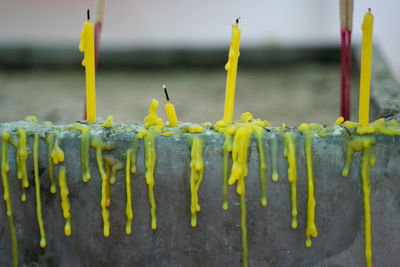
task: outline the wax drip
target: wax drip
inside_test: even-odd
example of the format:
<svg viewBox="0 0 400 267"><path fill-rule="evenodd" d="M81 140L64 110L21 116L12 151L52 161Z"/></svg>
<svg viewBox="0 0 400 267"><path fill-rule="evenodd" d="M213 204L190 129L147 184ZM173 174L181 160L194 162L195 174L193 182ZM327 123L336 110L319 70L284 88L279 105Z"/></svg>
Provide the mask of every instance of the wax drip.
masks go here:
<svg viewBox="0 0 400 267"><path fill-rule="evenodd" d="M371 190L370 185L370 179L369 175L370 171L370 167L374 165L376 161L375 155L373 154L374 148L376 141L373 137L355 137L355 138L347 140L346 145L346 162L345 166L343 170L343 176L347 176L348 173L351 166L351 158L354 152L362 151L362 156L361 177L363 186L364 202L365 229L365 250L366 260L367 266L372 266L372 260L371 237L371 223L370 200L370 194Z"/></svg>
<svg viewBox="0 0 400 267"><path fill-rule="evenodd" d="M37 218L41 237L40 244L42 248L46 247L46 240L45 235L44 224L42 214L41 198L40 193L40 189L39 168L39 154L38 156L39 150L39 134L34 134L33 154L34 162L34 171L36 195L36 202Z"/></svg>
<svg viewBox="0 0 400 267"><path fill-rule="evenodd" d="M63 212L63 216L65 219L65 223L64 232L66 236L70 236L71 234L70 209L70 205L68 197L69 193L67 183L66 174L66 170L64 166L59 167L59 183L61 200L61 204Z"/></svg>
<svg viewBox="0 0 400 267"><path fill-rule="evenodd" d="M8 143L10 139L10 132L5 132L2 136L2 157L1 168L4 191L3 197L6 204L6 213L8 218L10 230L12 245L12 262L14 267L18 267L18 250L16 233L13 215L12 208L10 192L8 181L9 164L8 159Z"/></svg>
<svg viewBox="0 0 400 267"><path fill-rule="evenodd" d="M192 159L190 164L191 170L190 182L191 194L191 226L194 227L197 225L197 214L200 210L200 206L198 202L198 191L202 182L203 178L204 168L204 164L202 155L203 147L203 141L198 137L194 137L192 141L191 158Z"/></svg>
<svg viewBox="0 0 400 267"><path fill-rule="evenodd" d="M104 227L103 228L104 237L108 237L110 233L109 212L107 208L110 204L109 194L108 196L109 177L104 169L103 164L102 151L107 150L112 150L113 146L108 143L103 143L99 138L93 138L91 142L91 146L96 149L96 159L101 178L102 178L102 185L101 190L102 194L101 201L102 214Z"/></svg>
<svg viewBox="0 0 400 267"><path fill-rule="evenodd" d="M288 168L288 178L291 188L291 192L292 214L292 223L291 225L293 229L297 229L297 217L298 213L297 208L297 178L296 155L296 147L295 147L293 135L289 132L288 132L284 134L284 150L283 152L285 157L287 158L289 167Z"/></svg>
<svg viewBox="0 0 400 267"><path fill-rule="evenodd" d="M81 161L82 179L84 182L88 182L91 178L89 166L89 159L90 139L90 132L88 127L77 123L74 126L75 129L80 131L82 132L81 139L80 149L81 153Z"/></svg>

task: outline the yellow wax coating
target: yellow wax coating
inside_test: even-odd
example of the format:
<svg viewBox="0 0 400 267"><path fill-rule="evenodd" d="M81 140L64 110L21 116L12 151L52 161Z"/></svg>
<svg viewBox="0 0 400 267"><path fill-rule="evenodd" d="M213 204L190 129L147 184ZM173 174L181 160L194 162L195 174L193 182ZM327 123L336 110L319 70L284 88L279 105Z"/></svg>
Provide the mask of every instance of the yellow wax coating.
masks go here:
<svg viewBox="0 0 400 267"><path fill-rule="evenodd" d="M223 196L223 209L227 209L228 207L227 189L225 185L228 174L229 156L229 152L232 152L232 157L233 163L230 177L228 181L229 184L234 184L237 180L237 192L240 196L241 202L241 218L242 240L242 257L244 266L248 265L247 235L246 222L245 186L244 179L247 176L248 168L247 162L248 158L248 152L251 141L251 138L254 131L262 133L263 129L261 128L269 125L268 121L263 121L259 119L254 119L250 112L246 112L241 115L241 119L233 123L223 120L217 122L213 128L224 135L225 139L223 150L224 151L223 158L223 176L224 178L222 190ZM230 137L234 135L233 145ZM262 164L260 164L260 172L263 171Z"/></svg>
<svg viewBox="0 0 400 267"><path fill-rule="evenodd" d="M266 186L266 182L267 168L265 160L264 143L264 138L265 138L264 134L264 130L260 128L256 128L255 131L257 143L257 146L259 154L259 176L260 182L261 200L261 204L264 206L268 205L267 204Z"/></svg>
<svg viewBox="0 0 400 267"><path fill-rule="evenodd" d="M87 118L88 123L96 123L96 107L95 84L95 62L94 39L94 27L88 19L84 24L80 37L81 40L79 46L79 50L84 53L84 58L81 65L85 66L86 78L86 98Z"/></svg>
<svg viewBox="0 0 400 267"><path fill-rule="evenodd" d="M82 179L84 182L88 182L90 180L91 176L90 177L89 160L90 139L90 132L88 127L77 123L74 126L75 129L81 131L82 133L80 146L81 156L81 163Z"/></svg>
<svg viewBox="0 0 400 267"><path fill-rule="evenodd" d="M156 152L155 139L155 134L159 134L163 128L162 119L158 117L156 111L159 104L158 100L153 99L150 107L148 116L146 116L144 120L146 129L143 129L138 133L137 138L144 139L145 159L145 165L146 171L145 176L148 187L148 197L151 208L151 227L154 231L157 225L156 216L156 205L153 191L155 182L154 177L154 172L157 156Z"/></svg>
<svg viewBox="0 0 400 267"><path fill-rule="evenodd" d="M9 169L8 154L8 143L10 139L10 132L5 132L2 136L2 156L1 169L4 192L3 199L5 200L6 204L7 215L9 223L11 237L12 243L12 258L13 266L16 267L18 266L18 255L17 240L14 222L12 210L12 207L10 195L10 191L8 183L8 173Z"/></svg>
<svg viewBox="0 0 400 267"><path fill-rule="evenodd" d="M248 254L247 235L246 214L246 204L245 193L246 195L245 189L245 185L243 182L243 194L240 195L241 218L242 241L242 263L244 267L248 267Z"/></svg>
<svg viewBox="0 0 400 267"><path fill-rule="evenodd" d="M59 167L59 183L61 200L61 204L63 212L63 216L65 219L65 223L64 232L66 236L70 236L71 234L70 212L70 205L68 197L69 193L67 184L66 175L66 170L64 166Z"/></svg>
<svg viewBox="0 0 400 267"><path fill-rule="evenodd" d="M132 174L136 173L136 159L138 147L138 138L137 136L133 139L132 144L130 151L130 158L131 172Z"/></svg>
<svg viewBox="0 0 400 267"><path fill-rule="evenodd" d="M155 231L157 223L156 218L156 206L153 188L154 190L154 171L157 157L155 143L155 137L153 133L149 133L144 137L145 159L145 163L146 171L145 176L148 187L148 197L151 208L151 228Z"/></svg>
<svg viewBox="0 0 400 267"><path fill-rule="evenodd" d="M169 126L174 127L176 127L178 124L178 122L176 114L174 105L170 103L169 99L165 105L165 108L167 117L169 124Z"/></svg>
<svg viewBox="0 0 400 267"><path fill-rule="evenodd" d="M40 244L42 248L46 247L46 240L45 236L44 225L42 215L42 210L41 201L40 190L39 169L38 155L39 151L39 134L35 134L34 137L33 151L34 165L35 188L36 190L36 202L37 218L41 237Z"/></svg>
<svg viewBox="0 0 400 267"><path fill-rule="evenodd" d="M106 127L111 127L113 124L114 119L112 115L109 115L106 120L106 122L101 125L101 126L105 128Z"/></svg>
<svg viewBox="0 0 400 267"><path fill-rule="evenodd" d="M289 167L288 170L288 179L291 186L291 191L292 213L292 228L295 229L297 228L297 217L298 213L297 208L297 178L296 155L296 150L294 142L294 139L291 133L285 133L284 136L284 156L287 158Z"/></svg>
<svg viewBox="0 0 400 267"><path fill-rule="evenodd" d="M107 155L108 156L104 156L104 160L106 164L109 167L111 167L111 172L109 176L109 180L111 184L114 184L116 180L116 176L117 172L121 170L123 167L123 166L122 162L118 160L111 156Z"/></svg>
<svg viewBox="0 0 400 267"><path fill-rule="evenodd" d="M106 237L108 237L110 233L109 212L107 208L107 187L109 182L109 178L106 173L104 169L103 164L102 151L105 150L110 150L114 147L111 145L107 143L103 143L100 139L93 139L91 142L91 146L96 149L96 159L101 178L102 178L102 193L101 204L103 221L104 225L103 230L105 238Z"/></svg>
<svg viewBox="0 0 400 267"><path fill-rule="evenodd" d="M26 117L25 116L25 120L30 121L37 123L38 121L36 117L36 116L31 115Z"/></svg>
<svg viewBox="0 0 400 267"><path fill-rule="evenodd" d="M21 197L21 201L24 202L26 201L26 197L25 188L29 188L29 183L26 170L26 161L29 153L28 152L26 144L27 143L26 136L26 131L21 128L18 128L17 132L18 138L19 136L18 141L14 140L10 140L10 142L16 149L17 176L21 181L21 191L22 189Z"/></svg>
<svg viewBox="0 0 400 267"><path fill-rule="evenodd" d="M148 129L150 128L154 130L160 131L163 127L162 119L158 117L156 111L159 105L159 103L157 100L153 99L150 107L148 116L146 116L144 120L145 124L145 128Z"/></svg>
<svg viewBox="0 0 400 267"><path fill-rule="evenodd" d="M278 166L277 162L278 150L278 140L276 136L272 136L270 140L271 140L271 160L272 176L272 180L275 182L277 182L279 177L278 174Z"/></svg>
<svg viewBox="0 0 400 267"><path fill-rule="evenodd" d="M54 194L55 192L56 194L56 186L54 181L54 177L53 164L52 157L51 152L52 154L54 140L55 132L53 132L46 136L46 141L48 144L48 150L47 154L48 160L48 168L50 183L51 184L50 188L50 192Z"/></svg>
<svg viewBox="0 0 400 267"><path fill-rule="evenodd" d="M336 125L340 125L344 122L344 118L342 116L338 118L334 123Z"/></svg>
<svg viewBox="0 0 400 267"><path fill-rule="evenodd" d="M128 149L126 153L126 198L127 196L126 205L126 212L125 210L126 216L126 234L131 234L132 221L133 217L132 207L131 198L131 176L130 178L131 168L130 166L131 162L131 156L132 150Z"/></svg>
<svg viewBox="0 0 400 267"><path fill-rule="evenodd" d="M24 188L28 188L29 187L29 183L26 170L26 161L28 156L28 152L26 144L27 142L26 135L26 131L18 127L17 134L19 136L19 140L17 152L18 158L18 174L17 174L19 179L22 179L23 186Z"/></svg>
<svg viewBox="0 0 400 267"><path fill-rule="evenodd" d="M237 192L240 196L241 210L241 218L242 240L242 254L243 266L247 266L248 264L247 234L246 221L246 215L245 192L245 184L244 179L247 175L248 171L247 161L248 157L248 151L250 144L251 140L251 136L253 132L253 127L244 127L238 129L235 135L233 143L232 153L232 157L233 163L232 168L231 175L228 182L231 185L237 181Z"/></svg>
<svg viewBox="0 0 400 267"><path fill-rule="evenodd" d="M204 129L202 126L198 125L191 125L185 128L185 132L194 133L201 133L205 130Z"/></svg>
<svg viewBox="0 0 400 267"><path fill-rule="evenodd" d="M161 133L162 136L167 137L171 136L171 132L164 132L166 133Z"/></svg>
<svg viewBox="0 0 400 267"><path fill-rule="evenodd" d="M51 152L51 157L54 164L57 164L64 161L64 153L60 147L59 146L59 145L57 138L54 144L53 148Z"/></svg>
<svg viewBox="0 0 400 267"><path fill-rule="evenodd" d="M200 210L200 206L198 203L198 191L203 179L204 168L204 164L202 155L203 147L203 141L198 137L194 137L192 141L191 158L190 168L191 168L190 184L191 192L191 226L194 227L197 225L197 214Z"/></svg>
<svg viewBox="0 0 400 267"><path fill-rule="evenodd" d="M360 88L359 111L359 121L361 126L367 126L369 122L369 113L370 91L371 69L372 45L372 41L373 23L374 17L369 10L365 15L363 23L361 28L363 32L362 45L361 67Z"/></svg>
<svg viewBox="0 0 400 267"><path fill-rule="evenodd" d="M306 162L307 174L307 184L308 192L307 211L306 240L306 246L310 247L312 243L311 241L311 237L317 238L318 234L315 223L315 208L316 202L314 196L313 168L312 163L312 143L314 134L319 133L317 134L324 135L326 130L323 130L321 125L313 123L308 124L304 123L300 125L299 130L304 133L304 149Z"/></svg>
<svg viewBox="0 0 400 267"><path fill-rule="evenodd" d="M232 136L226 133L225 132L224 137L225 139L223 147L223 182L222 191L223 205L223 209L226 210L228 209L228 186L229 166L229 154L232 150L232 146L233 144L232 140Z"/></svg>
<svg viewBox="0 0 400 267"><path fill-rule="evenodd" d="M370 171L370 166L374 165L376 160L374 155L372 153L373 149L372 149L376 142L375 138L369 137L357 137L347 142L347 151L351 150L352 153L347 153L345 169L347 168L346 176L348 174L348 170L351 164L351 158L349 159L348 157L352 157L353 152L363 151L362 157L361 176L362 181L363 185L364 203L365 221L365 243L366 241L365 250L366 260L367 266L372 266L371 234L371 225L370 202L370 179L369 175ZM345 171L342 172L345 173Z"/></svg>
<svg viewBox="0 0 400 267"><path fill-rule="evenodd" d="M236 78L237 73L238 59L240 54L239 50L240 42L240 37L241 31L237 25L232 25L232 31L231 44L229 52L229 58L225 68L227 72L226 89L225 101L224 114L224 121L232 122L234 105L235 92Z"/></svg>

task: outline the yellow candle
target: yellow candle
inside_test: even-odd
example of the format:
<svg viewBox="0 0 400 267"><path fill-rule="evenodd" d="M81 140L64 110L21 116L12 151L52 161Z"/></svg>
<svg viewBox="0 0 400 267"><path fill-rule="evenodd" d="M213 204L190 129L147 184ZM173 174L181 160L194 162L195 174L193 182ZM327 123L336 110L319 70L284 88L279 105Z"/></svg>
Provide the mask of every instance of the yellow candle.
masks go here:
<svg viewBox="0 0 400 267"><path fill-rule="evenodd" d="M165 105L165 108L167 117L169 124L169 126L174 127L176 127L178 124L178 122L175 110L174 105L170 103L170 102L166 87L167 86L163 85L164 91L166 96L167 102Z"/></svg>
<svg viewBox="0 0 400 267"><path fill-rule="evenodd" d="M84 53L84 58L81 65L85 66L86 78L86 98L87 120L90 123L96 123L96 110L95 87L95 63L94 40L94 26L90 23L90 19L89 10L88 11L88 20L84 24L80 37L81 41L79 45L79 50Z"/></svg>
<svg viewBox="0 0 400 267"><path fill-rule="evenodd" d="M226 71L228 72L227 76L226 87L225 103L224 114L224 121L232 122L234 104L235 92L235 88L237 71L238 59L240 54L239 50L241 30L238 27L238 18L236 21L236 25L232 25L232 31L231 44L229 52L229 58L227 63L225 66Z"/></svg>
<svg viewBox="0 0 400 267"><path fill-rule="evenodd" d="M372 46L372 42L373 20L374 18L369 9L364 18L364 20L361 28L363 32L362 47L361 69L360 88L359 111L359 122L361 126L367 126L369 122L369 113L370 91L371 67Z"/></svg>

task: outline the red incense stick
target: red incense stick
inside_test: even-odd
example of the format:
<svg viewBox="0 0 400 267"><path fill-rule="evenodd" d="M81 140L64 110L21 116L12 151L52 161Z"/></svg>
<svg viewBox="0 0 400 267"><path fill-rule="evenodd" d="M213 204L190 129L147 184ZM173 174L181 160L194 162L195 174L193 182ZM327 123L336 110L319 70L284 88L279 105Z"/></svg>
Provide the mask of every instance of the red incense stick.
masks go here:
<svg viewBox="0 0 400 267"><path fill-rule="evenodd" d="M346 120L350 120L350 100L351 78L351 38L352 26L353 6L354 0L340 0L340 7L341 41L341 110L341 116Z"/></svg>

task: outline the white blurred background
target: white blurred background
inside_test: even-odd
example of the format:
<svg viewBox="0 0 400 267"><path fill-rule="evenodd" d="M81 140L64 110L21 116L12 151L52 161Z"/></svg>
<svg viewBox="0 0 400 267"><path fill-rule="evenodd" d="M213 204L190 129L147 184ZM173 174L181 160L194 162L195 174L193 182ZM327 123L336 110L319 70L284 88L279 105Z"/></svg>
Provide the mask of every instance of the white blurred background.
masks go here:
<svg viewBox="0 0 400 267"><path fill-rule="evenodd" d="M114 48L155 47L228 47L231 33L230 25L236 17L241 17L240 26L242 30L241 46L279 45L300 46L309 45L313 46L339 44L339 1L305 0L287 0L283 1L269 0L240 1L234 0L206 0L200 1L180 0L158 1L154 0L138 1L118 0L120 1L106 1L101 49ZM90 8L94 17L95 0L73 0L65 1L43 0L26 1L18 0L2 0L0 6L0 46L61 46L76 49L79 42L79 36L86 14L86 9ZM400 58L398 49L400 41L400 24L399 20L400 0L373 1L369 0L355 1L354 11L353 34L355 44L360 43L362 33L360 29L363 17L369 6L375 16L374 31L374 44L379 46L397 78L400 79Z"/></svg>

